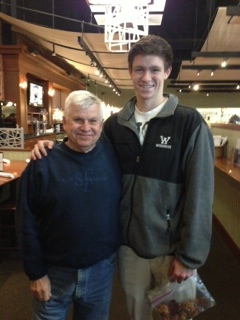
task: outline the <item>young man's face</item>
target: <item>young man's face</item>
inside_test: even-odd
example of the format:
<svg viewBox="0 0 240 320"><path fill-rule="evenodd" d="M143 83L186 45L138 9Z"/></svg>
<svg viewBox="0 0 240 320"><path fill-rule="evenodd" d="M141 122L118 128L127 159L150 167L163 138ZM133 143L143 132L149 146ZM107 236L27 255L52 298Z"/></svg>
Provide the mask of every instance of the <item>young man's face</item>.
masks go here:
<svg viewBox="0 0 240 320"><path fill-rule="evenodd" d="M100 136L102 131L103 123L100 113L99 106L94 104L88 108L84 109L74 105L71 106L68 115L65 117L63 117L63 123L68 139L66 143L70 148L76 151L83 152L90 151L95 145Z"/></svg>
<svg viewBox="0 0 240 320"><path fill-rule="evenodd" d="M138 100L143 101L148 101L153 104L157 104L153 107L155 107L162 102L164 82L170 74L171 68L164 70L164 63L163 59L158 56L150 55L145 56L139 55L134 58L131 71L130 69L130 74L136 94Z"/></svg>

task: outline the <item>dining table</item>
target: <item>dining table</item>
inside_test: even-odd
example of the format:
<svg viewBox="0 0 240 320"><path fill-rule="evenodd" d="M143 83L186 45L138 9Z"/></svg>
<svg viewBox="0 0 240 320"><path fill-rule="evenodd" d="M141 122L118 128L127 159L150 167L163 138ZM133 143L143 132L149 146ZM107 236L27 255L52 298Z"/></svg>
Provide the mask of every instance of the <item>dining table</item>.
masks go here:
<svg viewBox="0 0 240 320"><path fill-rule="evenodd" d="M11 177L7 177L1 176L1 171L0 174L0 187L9 183L16 182L15 180L19 178L26 167L27 165L27 161L21 160L9 160L6 164L4 161L3 165L3 169L2 172L4 173L8 173L12 176Z"/></svg>
<svg viewBox="0 0 240 320"><path fill-rule="evenodd" d="M20 178L22 173L27 166L27 162L23 160L10 160L6 159L2 164L0 174L0 252L7 250L17 250L17 244L15 230L15 220L16 200L17 190L19 178ZM1 253L0 255L0 261L1 259Z"/></svg>

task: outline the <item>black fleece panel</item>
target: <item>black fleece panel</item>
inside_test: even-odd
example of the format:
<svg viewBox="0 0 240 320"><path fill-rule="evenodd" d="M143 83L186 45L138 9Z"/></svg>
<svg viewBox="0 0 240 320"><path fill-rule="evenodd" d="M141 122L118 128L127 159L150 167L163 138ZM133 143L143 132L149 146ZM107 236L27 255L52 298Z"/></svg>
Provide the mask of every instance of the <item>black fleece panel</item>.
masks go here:
<svg viewBox="0 0 240 320"><path fill-rule="evenodd" d="M183 157L191 137L196 128L202 123L203 119L196 110L186 107L178 106L175 111L174 115L171 115L165 118L157 117L150 120L144 142L143 146L140 145L139 139L136 134L131 128L127 120L124 125L118 123L117 119L117 115L105 123L104 130L107 136L113 144L118 157L123 174L136 174L140 176L176 183L182 183L184 178L183 163Z"/></svg>

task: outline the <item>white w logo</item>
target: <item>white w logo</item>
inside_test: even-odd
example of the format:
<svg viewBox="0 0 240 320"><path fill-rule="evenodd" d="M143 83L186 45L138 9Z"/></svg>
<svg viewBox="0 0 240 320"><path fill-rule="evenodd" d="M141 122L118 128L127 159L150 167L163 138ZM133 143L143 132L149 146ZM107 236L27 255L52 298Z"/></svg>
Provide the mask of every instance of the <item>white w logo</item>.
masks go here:
<svg viewBox="0 0 240 320"><path fill-rule="evenodd" d="M161 140L161 144L167 145L169 140L170 140L171 137L168 137L160 136Z"/></svg>

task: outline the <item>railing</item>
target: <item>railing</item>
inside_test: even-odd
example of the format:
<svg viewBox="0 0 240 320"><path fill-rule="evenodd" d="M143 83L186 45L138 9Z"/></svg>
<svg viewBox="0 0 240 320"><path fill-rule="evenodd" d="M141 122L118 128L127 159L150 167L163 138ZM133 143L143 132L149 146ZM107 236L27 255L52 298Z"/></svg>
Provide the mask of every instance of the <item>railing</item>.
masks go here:
<svg viewBox="0 0 240 320"><path fill-rule="evenodd" d="M23 149L24 147L24 133L23 128L0 128L0 150L1 148L6 149Z"/></svg>

